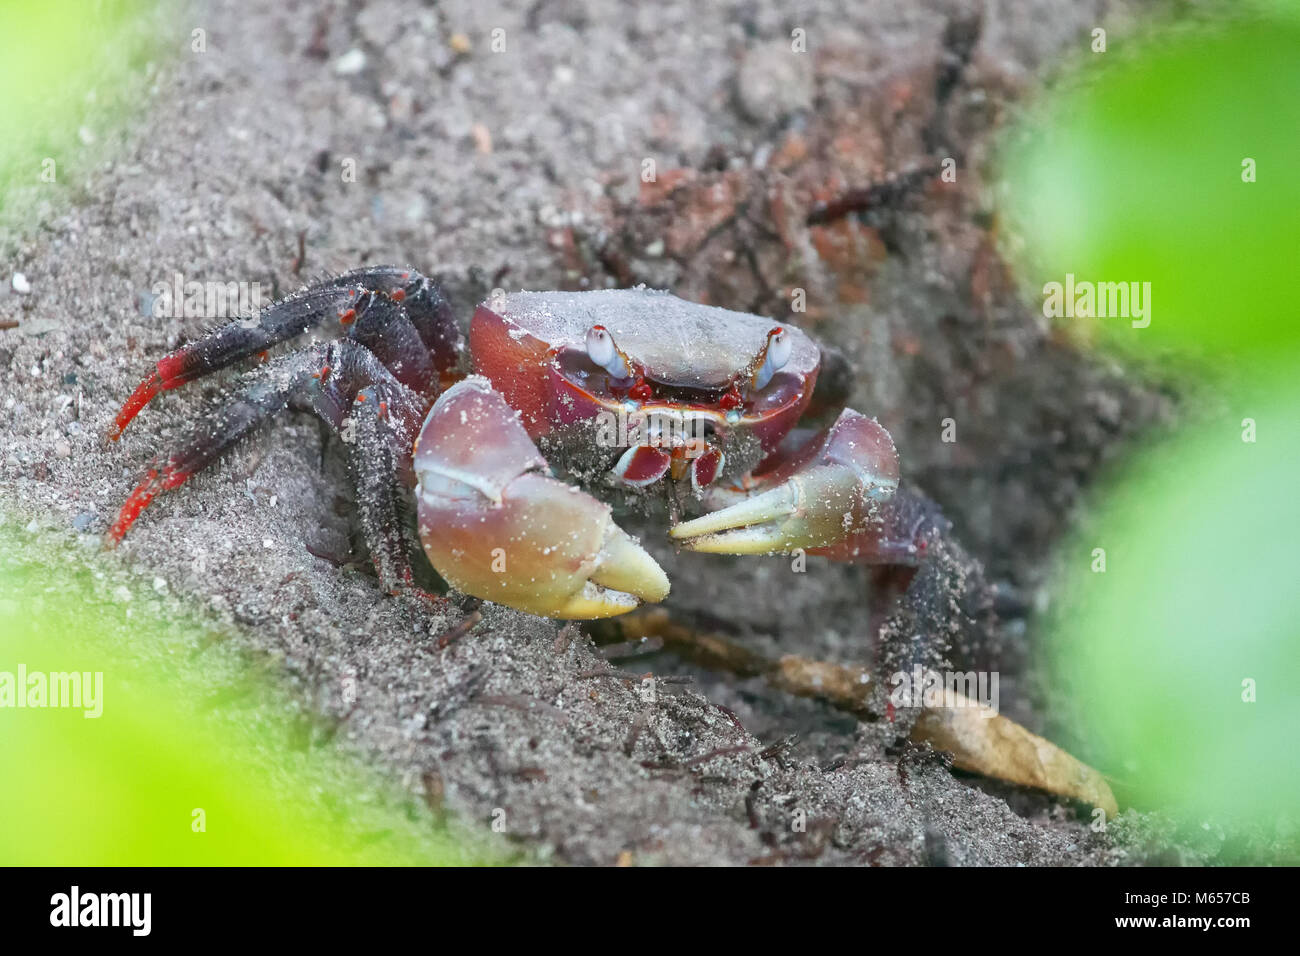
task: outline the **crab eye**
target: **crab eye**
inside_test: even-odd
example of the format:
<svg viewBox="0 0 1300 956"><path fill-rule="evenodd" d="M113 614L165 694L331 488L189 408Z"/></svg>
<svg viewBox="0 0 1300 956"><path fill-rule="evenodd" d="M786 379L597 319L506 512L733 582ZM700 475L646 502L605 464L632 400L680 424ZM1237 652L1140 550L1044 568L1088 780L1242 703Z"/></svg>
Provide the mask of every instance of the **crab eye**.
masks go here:
<svg viewBox="0 0 1300 956"><path fill-rule="evenodd" d="M764 360L754 379L754 388L763 389L770 381L775 372L787 364L792 354L793 344L790 336L783 328L777 327L769 333L764 355Z"/></svg>
<svg viewBox="0 0 1300 956"><path fill-rule="evenodd" d="M767 361L775 371L786 365L791 357L793 346L792 340L786 331L782 328L777 328L772 335L768 344Z"/></svg>
<svg viewBox="0 0 1300 956"><path fill-rule="evenodd" d="M611 335L603 326L597 325L590 328L586 337L586 350L590 359L616 379L626 379L631 377L631 371L616 348Z"/></svg>

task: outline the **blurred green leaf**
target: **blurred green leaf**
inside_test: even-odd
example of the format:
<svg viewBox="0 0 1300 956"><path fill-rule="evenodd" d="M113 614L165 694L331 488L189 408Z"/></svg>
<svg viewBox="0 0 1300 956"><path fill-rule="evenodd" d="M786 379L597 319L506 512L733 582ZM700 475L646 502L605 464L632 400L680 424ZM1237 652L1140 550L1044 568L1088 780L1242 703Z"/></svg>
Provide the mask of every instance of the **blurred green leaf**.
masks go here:
<svg viewBox="0 0 1300 956"><path fill-rule="evenodd" d="M169 4L142 0L5 0L0 6L0 211L9 212L16 200L52 196L84 172L88 145L120 122L130 107L138 102L145 83L143 66L150 55L158 55L167 37L158 35L156 15ZM169 48L179 50L184 37L178 34Z"/></svg>
<svg viewBox="0 0 1300 956"><path fill-rule="evenodd" d="M122 583L83 563L71 549L0 529L0 686L24 669L27 675L57 673L102 674L101 716L87 717L87 700L78 708L0 706L0 865L273 865L462 863L488 859L486 847L460 848L436 816L409 794L391 792L357 763L305 732L295 705L249 676L248 665L183 613L165 613L160 596Z"/></svg>
<svg viewBox="0 0 1300 956"><path fill-rule="evenodd" d="M1175 28L1129 46L1113 32L1109 53L1090 54L1056 92L1040 103L1011 142L1005 176L1008 224L1026 241L1022 274L1040 303L1043 283L1064 280L1066 273L1091 282L1151 282L1151 326L1137 329L1122 318L1094 319L1115 343L1144 352L1171 346L1194 349L1204 355L1264 356L1274 350L1300 347L1300 311L1292 284L1300 241L1300 179L1295 170L1300 148L1300 24L1288 18L1247 20L1216 29L1202 26ZM1253 159L1256 182L1243 182L1244 161Z"/></svg>
<svg viewBox="0 0 1300 956"><path fill-rule="evenodd" d="M1300 722L1300 603L1296 551L1300 536L1300 495L1296 494L1295 466L1300 445L1300 389L1294 387L1234 403L1234 418L1211 421L1142 455L1100 501L1087 531L1075 537L1064 552L1066 569L1050 631L1062 706L1073 706L1087 728L1085 755L1113 777L1120 800L1218 820L1267 820L1300 812L1300 768L1294 737ZM1104 549L1105 572L1095 571L1097 548ZM1243 442L1248 417L1256 440Z"/></svg>
<svg viewBox="0 0 1300 956"><path fill-rule="evenodd" d="M1095 319L1107 340L1129 355L1185 375L1188 355L1226 388L1173 437L1139 451L1100 493L1086 527L1067 545L1049 634L1061 692L1054 700L1061 712L1073 710L1083 730L1076 751L1112 776L1120 800L1198 818L1274 824L1300 810L1300 767L1292 740L1300 719L1300 591L1297 580L1300 508L1294 463L1300 459L1300 391L1290 379L1300 345L1300 324L1290 287L1300 242L1300 180L1293 168L1300 149L1300 31L1294 15L1265 20L1257 14L1231 23L1179 25L1128 44L1111 34L1111 50L1080 63L1013 136L1005 187L1012 233L1022 243L1021 276L1036 290L1071 273L1079 280L1151 282L1151 326L1135 329L1126 318ZM1256 182L1242 181L1245 159L1255 162Z"/></svg>

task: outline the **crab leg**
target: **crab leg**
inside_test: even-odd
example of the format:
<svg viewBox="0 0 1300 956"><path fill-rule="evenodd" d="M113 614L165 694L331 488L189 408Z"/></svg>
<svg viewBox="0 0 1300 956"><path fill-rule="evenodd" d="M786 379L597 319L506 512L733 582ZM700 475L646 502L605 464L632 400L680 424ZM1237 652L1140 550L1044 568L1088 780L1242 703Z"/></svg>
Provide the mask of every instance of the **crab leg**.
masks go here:
<svg viewBox="0 0 1300 956"><path fill-rule="evenodd" d="M459 361L459 336L444 299L424 277L383 267L351 273L288 297L262 310L258 317L235 320L161 358L154 369L125 402L110 431L110 440L119 438L124 428L157 394L216 371L308 331L333 318L349 336L367 347L394 370L399 381L420 392L428 392L438 372L447 371Z"/></svg>
<svg viewBox="0 0 1300 956"><path fill-rule="evenodd" d="M124 505L108 536L114 545L122 539L138 516L159 493L181 486L191 476L211 464L240 439L271 418L293 398L301 398L332 428L338 431L349 408L368 385L376 387L372 397L385 416L405 424L409 434L425 408L423 400L400 384L366 349L346 339L287 356L250 373L229 402L207 414L187 440L164 458L156 459Z"/></svg>
<svg viewBox="0 0 1300 956"><path fill-rule="evenodd" d="M462 338L453 309L438 283L412 270L388 266L378 266L349 271L329 281L328 285L338 288L360 287L383 295L395 303L399 303L423 343L435 370L443 375L453 372L461 363L463 348Z"/></svg>
<svg viewBox="0 0 1300 956"><path fill-rule="evenodd" d="M641 546L613 522L609 506L548 474L548 466L524 428L519 415L484 377L472 376L453 386L438 399L416 442L414 459L421 543L431 563L443 578L465 593L538 615L560 618L600 618L625 613L645 601L662 601L670 587L663 570Z"/></svg>
<svg viewBox="0 0 1300 956"><path fill-rule="evenodd" d="M356 493L358 520L363 537L380 580L389 594L415 587L410 555L414 544L408 507L402 494L414 484L411 468L412 444L420 423L423 404L410 401L410 393L397 383L387 379L360 389L352 403L350 417L356 428L349 439L349 465Z"/></svg>
<svg viewBox="0 0 1300 956"><path fill-rule="evenodd" d="M848 560L893 560L876 555L882 545L888 552L911 545L892 545L888 536L899 531L888 507L898 488L898 459L892 440L881 424L847 408L831 427L806 444L793 457L758 477L766 489L727 507L674 526L669 533L685 549L712 553L753 554L807 550L825 553Z"/></svg>

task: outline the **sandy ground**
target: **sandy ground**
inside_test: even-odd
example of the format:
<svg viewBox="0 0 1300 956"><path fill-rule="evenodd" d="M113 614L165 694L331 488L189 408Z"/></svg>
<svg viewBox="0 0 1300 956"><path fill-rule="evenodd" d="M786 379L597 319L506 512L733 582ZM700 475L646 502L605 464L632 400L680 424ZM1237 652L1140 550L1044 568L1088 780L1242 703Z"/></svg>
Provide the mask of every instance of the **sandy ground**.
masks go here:
<svg viewBox="0 0 1300 956"><path fill-rule="evenodd" d="M113 414L153 361L213 320L149 316L150 289L173 279L254 283L279 295L324 272L389 261L441 276L464 315L490 288L574 288L645 281L700 300L787 317L792 288L809 296L803 324L844 355L839 392L894 432L907 476L941 501L963 546L1026 605L1043 607L1046 560L1099 468L1134 435L1171 415L1162 392L1058 343L1039 314L1017 300L998 254L987 181L993 137L1037 84L1082 48L1093 25L1130 22L1101 3L1047 0L988 3L775 2L622 4L611 0L494 4L356 0L346 3L202 3L179 17L147 102L71 197L4 238L5 266L28 277L30 294L0 297L0 314L20 324L0 334L4 498L28 521L72 535L101 536L154 448L181 436L188 418L219 394L224 379L164 395L113 448L102 441ZM285 681L329 716L345 714L344 686L358 695L338 737L418 794L440 793L453 812L486 823L501 810L509 837L542 857L572 862L971 864L1100 864L1210 860L1217 848L1181 844L1160 821L1130 813L1103 834L1090 831L1086 809L950 772L939 759L819 703L786 697L758 682L700 670L662 653L611 666L693 679L666 688L646 715L636 683L591 675L609 667L585 631L489 606L477 628L443 651L433 645L461 616L382 596L366 571L315 556L349 554L351 497L337 444L325 445L313 419L289 414L208 473L153 506L112 560L164 581L221 622L238 645L274 655ZM783 559L703 559L653 545L677 583L669 604L675 618L723 630L755 648L873 666L863 573L816 562L796 578ZM1003 710L1037 730L1051 724L1050 694L1033 654L1034 618L1016 617L967 655L1003 670ZM921 170L847 213L832 201L907 170ZM944 185L923 170L946 155L959 159L959 182ZM792 733L800 740L778 756L758 752ZM207 52L188 52L192 28L206 29ZM805 30L808 53L790 52L792 30ZM940 441L943 419L953 418L959 440ZM640 183L646 159L656 162L656 184Z"/></svg>

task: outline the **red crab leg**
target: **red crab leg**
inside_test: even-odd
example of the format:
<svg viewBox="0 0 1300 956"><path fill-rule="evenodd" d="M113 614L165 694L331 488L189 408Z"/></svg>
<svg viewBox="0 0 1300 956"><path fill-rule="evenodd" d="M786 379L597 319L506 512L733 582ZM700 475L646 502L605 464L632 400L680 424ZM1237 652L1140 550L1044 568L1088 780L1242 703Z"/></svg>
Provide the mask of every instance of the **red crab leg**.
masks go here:
<svg viewBox="0 0 1300 956"><path fill-rule="evenodd" d="M374 397L385 402L388 419L405 424L406 430L399 444L402 454L408 454L410 439L426 405L414 394L400 385L370 352L346 340L287 355L249 374L231 398L201 419L187 440L153 464L128 498L108 534L111 545L120 542L140 514L159 493L180 486L194 474L213 463L238 440L266 422L295 396L304 398L321 418L337 431L354 397L361 397L368 385L380 390ZM396 482L391 476L387 482L377 480L367 490L367 501L380 500L385 487ZM404 465L409 472L409 460L393 463L393 468ZM375 461L380 450L365 448ZM360 432L365 436L368 423L362 420Z"/></svg>
<svg viewBox="0 0 1300 956"><path fill-rule="evenodd" d="M454 311L439 283L409 269L387 266L364 268L345 273L330 281L329 285L337 287L355 286L383 294L401 305L422 341L436 371L445 378L461 366L463 355L463 341Z"/></svg>
<svg viewBox="0 0 1300 956"><path fill-rule="evenodd" d="M117 440L127 425L160 391L171 389L250 357L312 329L333 317L347 334L374 353L404 385L426 394L436 390L437 379L460 363L460 338L445 298L433 283L409 270L381 267L353 272L284 299L262 310L258 317L233 321L163 357L127 400L110 428L109 439Z"/></svg>

